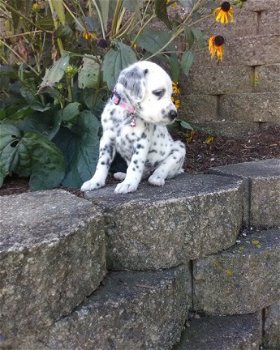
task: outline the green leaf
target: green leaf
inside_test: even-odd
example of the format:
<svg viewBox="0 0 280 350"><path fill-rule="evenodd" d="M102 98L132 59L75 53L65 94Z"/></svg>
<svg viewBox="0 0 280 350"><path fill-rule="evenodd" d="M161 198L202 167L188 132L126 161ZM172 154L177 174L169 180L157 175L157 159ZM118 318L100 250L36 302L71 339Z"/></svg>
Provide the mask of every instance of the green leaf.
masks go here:
<svg viewBox="0 0 280 350"><path fill-rule="evenodd" d="M80 108L81 104L77 102L72 102L74 103L70 103L63 109L62 114L62 119L65 123L65 121L70 121L75 118L75 117L79 115L80 111Z"/></svg>
<svg viewBox="0 0 280 350"><path fill-rule="evenodd" d="M0 187L2 186L5 176L12 172L16 168L18 160L18 145L21 135L20 131L15 125L2 123L0 125Z"/></svg>
<svg viewBox="0 0 280 350"><path fill-rule="evenodd" d="M181 127L185 128L183 129L193 130L193 127L187 122L183 120L178 120L179 124L180 122Z"/></svg>
<svg viewBox="0 0 280 350"><path fill-rule="evenodd" d="M172 27L172 25L168 17L167 8L167 1L165 0L154 0L155 2L155 12L157 16L161 21L165 23L168 28L171 29Z"/></svg>
<svg viewBox="0 0 280 350"><path fill-rule="evenodd" d="M66 175L62 184L67 187L80 187L83 182L91 178L95 170L98 158L99 148L99 136L100 123L93 113L89 111L83 111L78 119L77 124L70 129L62 127L59 131L54 140L65 156L66 162Z"/></svg>
<svg viewBox="0 0 280 350"><path fill-rule="evenodd" d="M137 45L149 52L154 53L158 51L170 40L172 33L170 32L160 31L162 32L149 29L147 29L143 31L143 33L138 37L137 41ZM166 50L171 51L175 51L175 47L173 43L172 43L167 46Z"/></svg>
<svg viewBox="0 0 280 350"><path fill-rule="evenodd" d="M185 39L188 45L189 50L193 45L195 40L194 34L191 28L190 27L186 27L185 30Z"/></svg>
<svg viewBox="0 0 280 350"><path fill-rule="evenodd" d="M5 176L10 173L14 172L21 176L30 176L30 187L35 190L52 188L58 186L61 182L64 176L64 160L63 156L57 147L44 136L38 132L32 131L27 132L22 136L18 128L13 125L7 124L1 124L0 139L0 184L2 185Z"/></svg>
<svg viewBox="0 0 280 350"><path fill-rule="evenodd" d="M176 54L171 54L169 58L170 67L171 71L171 77L172 81L178 82L179 81L180 73L180 65L178 61L178 58Z"/></svg>
<svg viewBox="0 0 280 350"><path fill-rule="evenodd" d="M48 189L53 188L59 186L64 176L65 172L65 167L64 158L61 152L55 145L55 144L48 140L48 138L35 131L32 131L25 133L22 139L22 143L25 147L31 158L31 172L30 179L29 183L32 190Z"/></svg>
<svg viewBox="0 0 280 350"><path fill-rule="evenodd" d="M102 68L104 81L107 83L109 89L113 89L119 75L120 71L128 66L133 63L137 61L137 58L133 50L128 46L120 42L116 42L115 47L109 50L104 57Z"/></svg>
<svg viewBox="0 0 280 350"><path fill-rule="evenodd" d="M183 70L186 75L188 75L190 69L193 63L194 57L191 51L185 51L182 56L181 61L181 65Z"/></svg>
<svg viewBox="0 0 280 350"><path fill-rule="evenodd" d="M194 36L195 41L197 42L200 48L204 48L207 44L207 35L203 32L200 30L196 28L193 28L191 29Z"/></svg>
<svg viewBox="0 0 280 350"><path fill-rule="evenodd" d="M89 56L84 57L82 66L78 74L78 87L82 89L89 88L95 88L99 80L100 68L100 64L96 62L95 56L91 55L92 56L87 55Z"/></svg>
<svg viewBox="0 0 280 350"><path fill-rule="evenodd" d="M100 10L102 16L102 20L105 30L107 29L108 18L109 14L109 10L110 0L99 0L98 2L98 6Z"/></svg>
<svg viewBox="0 0 280 350"><path fill-rule="evenodd" d="M67 66L68 66L69 62L69 54L65 54L65 55L60 58L60 59L56 61L50 69L47 69L42 82L39 87L39 91L46 87L50 87L54 86L54 84L60 81L64 75L64 71Z"/></svg>
<svg viewBox="0 0 280 350"><path fill-rule="evenodd" d="M62 24L65 25L65 12L63 2L63 0L48 0L55 12L55 13L59 19Z"/></svg>

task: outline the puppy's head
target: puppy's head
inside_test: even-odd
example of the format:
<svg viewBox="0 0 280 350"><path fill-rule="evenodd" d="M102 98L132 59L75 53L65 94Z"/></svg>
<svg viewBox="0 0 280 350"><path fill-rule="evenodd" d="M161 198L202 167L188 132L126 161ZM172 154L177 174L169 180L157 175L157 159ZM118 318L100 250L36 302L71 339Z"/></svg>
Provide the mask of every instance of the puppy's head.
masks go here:
<svg viewBox="0 0 280 350"><path fill-rule="evenodd" d="M169 76L161 67L154 63L146 61L142 61L134 64L125 69L121 72L116 85L116 89L119 93L124 95L135 108L137 112L137 115L147 122L157 124L169 124L173 122L177 116L177 111L171 99L172 91L172 82Z"/></svg>

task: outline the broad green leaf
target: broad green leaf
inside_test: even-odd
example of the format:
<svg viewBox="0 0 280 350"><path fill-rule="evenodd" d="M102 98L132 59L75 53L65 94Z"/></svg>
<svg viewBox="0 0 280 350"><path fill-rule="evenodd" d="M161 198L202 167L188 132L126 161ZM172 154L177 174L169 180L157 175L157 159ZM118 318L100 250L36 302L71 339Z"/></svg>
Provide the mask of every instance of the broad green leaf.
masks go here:
<svg viewBox="0 0 280 350"><path fill-rule="evenodd" d="M99 148L99 137L100 123L91 111L83 111L80 116L76 125L71 129L61 127L59 132L56 136L54 140L64 155L66 160L66 175L62 184L67 187L80 187L83 182L91 178L95 170L98 158Z"/></svg>
<svg viewBox="0 0 280 350"><path fill-rule="evenodd" d="M65 10L63 4L63 0L48 0L53 9L54 9L55 13L59 19L60 22L64 25L65 25Z"/></svg>
<svg viewBox="0 0 280 350"><path fill-rule="evenodd" d="M189 50L193 45L195 40L194 34L191 28L190 27L186 27L185 30L185 38L188 45Z"/></svg>
<svg viewBox="0 0 280 350"><path fill-rule="evenodd" d="M38 132L34 131L28 131L22 135L18 128L13 125L2 123L0 130L0 185L2 185L5 176L10 173L14 172L20 176L30 176L30 187L35 190L52 188L58 186L61 182L64 176L65 168L63 155L57 147L44 136Z"/></svg>
<svg viewBox="0 0 280 350"><path fill-rule="evenodd" d="M183 129L193 130L192 126L187 122L183 120L178 120L179 124L180 122L181 127L185 128Z"/></svg>
<svg viewBox="0 0 280 350"><path fill-rule="evenodd" d="M137 45L149 52L154 53L158 51L170 40L172 33L170 32L160 31L162 32L149 29L145 30L144 30L142 34L138 37L137 41ZM175 47L173 43L170 43L165 50L171 51L175 51Z"/></svg>
<svg viewBox="0 0 280 350"><path fill-rule="evenodd" d="M172 81L178 82L179 81L180 73L180 65L178 61L178 58L176 54L171 54L169 58L170 67L171 71L171 77Z"/></svg>
<svg viewBox="0 0 280 350"><path fill-rule="evenodd" d="M139 1L131 0L123 0L123 7L130 11L131 12L135 12L140 5L141 3Z"/></svg>
<svg viewBox="0 0 280 350"><path fill-rule="evenodd" d="M207 35L200 30L196 28L193 28L191 29L194 36L195 41L197 42L200 48L204 48L207 44Z"/></svg>
<svg viewBox="0 0 280 350"><path fill-rule="evenodd" d="M128 66L133 63L137 61L137 58L133 50L128 46L120 42L116 42L115 47L109 50L104 57L102 68L104 81L107 83L109 89L113 89L119 75L120 71Z"/></svg>
<svg viewBox="0 0 280 350"><path fill-rule="evenodd" d="M62 121L62 112L63 111L59 110L52 109L41 113L39 112L34 112L29 116L24 119L19 125L21 130L25 132L30 131L35 131L39 132L50 140L55 136L59 129Z"/></svg>
<svg viewBox="0 0 280 350"><path fill-rule="evenodd" d="M5 176L14 171L17 165L18 159L18 146L21 135L20 131L15 125L2 123L0 125L0 186L2 186Z"/></svg>
<svg viewBox="0 0 280 350"><path fill-rule="evenodd" d="M72 102L74 103L70 103L63 109L62 114L62 120L65 121L70 121L75 118L75 117L79 115L80 111L80 108L81 104L77 102Z"/></svg>
<svg viewBox="0 0 280 350"><path fill-rule="evenodd" d="M95 88L99 80L100 69L100 65L94 60L94 56L90 56L93 58L91 58L87 56L83 58L83 63L81 68L78 74L78 87L82 89L87 88Z"/></svg>
<svg viewBox="0 0 280 350"><path fill-rule="evenodd" d="M161 21L165 23L168 28L171 29L172 27L172 25L168 17L167 8L167 1L165 0L154 0L155 2L155 12L157 16Z"/></svg>
<svg viewBox="0 0 280 350"><path fill-rule="evenodd" d="M183 71L187 76L188 74L190 69L193 63L194 57L191 51L185 51L182 56L181 60L181 64Z"/></svg>
<svg viewBox="0 0 280 350"><path fill-rule="evenodd" d="M102 20L105 30L107 29L108 18L109 14L109 10L110 0L99 0L97 3L100 10L102 16Z"/></svg>
<svg viewBox="0 0 280 350"><path fill-rule="evenodd" d="M28 152L31 159L31 171L29 184L30 184L31 189L36 190L53 188L59 186L64 176L65 172L65 167L64 158L61 152L55 145L55 144L48 140L48 138L39 133L34 131L30 131L25 133L21 141L25 148L22 153ZM26 153L21 156L26 157ZM21 165L22 168L22 162Z"/></svg>
<svg viewBox="0 0 280 350"><path fill-rule="evenodd" d="M44 88L46 87L50 87L54 86L54 84L60 81L64 75L64 71L67 66L68 66L69 62L69 54L65 54L65 55L60 58L60 59L56 61L50 69L46 69L46 71L45 75L41 84L40 83L39 91Z"/></svg>

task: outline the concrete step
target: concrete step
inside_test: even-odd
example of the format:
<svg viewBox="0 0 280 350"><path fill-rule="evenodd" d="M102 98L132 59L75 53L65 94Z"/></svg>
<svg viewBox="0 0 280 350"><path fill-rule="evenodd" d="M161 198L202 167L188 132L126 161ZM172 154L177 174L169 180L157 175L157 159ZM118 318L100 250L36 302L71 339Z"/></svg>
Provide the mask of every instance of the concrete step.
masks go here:
<svg viewBox="0 0 280 350"><path fill-rule="evenodd" d="M95 292L80 306L69 315L62 318L51 326L49 331L43 332L35 339L29 338L20 344L17 350L94 350L163 350L172 349L173 344L179 341L187 314L188 306L190 302L190 272L184 267L179 267L168 270L153 272L112 272L106 278L101 288Z"/></svg>
<svg viewBox="0 0 280 350"><path fill-rule="evenodd" d="M260 314L247 314L249 315L221 316L204 317L197 319L192 319L189 328L186 328L182 336L180 343L173 348L173 350L252 350L258 350L261 343L261 319Z"/></svg>
<svg viewBox="0 0 280 350"><path fill-rule="evenodd" d="M98 287L106 272L104 222L100 210L87 201L62 190L53 190L0 197L1 216L0 221L0 229L1 233L0 246L0 344L9 343L9 339L28 334L50 325L62 316L70 312Z"/></svg>
<svg viewBox="0 0 280 350"><path fill-rule="evenodd" d="M233 247L227 250L198 260L194 262L193 271L193 282L194 306L195 310L201 310L209 314L223 315L232 314L240 314L253 313L274 303L280 300L280 229L273 229L265 231L256 232L243 238Z"/></svg>
<svg viewBox="0 0 280 350"><path fill-rule="evenodd" d="M191 175L182 174L174 179L168 180L163 187L155 187L145 183L141 184L137 192L123 195L114 195L114 186L108 186L97 191L86 192L86 197L103 210L105 216L106 226L107 254L108 268L114 270L146 270L172 267L227 248L234 244L242 224L243 208L243 191L242 180L228 177L209 175Z"/></svg>
<svg viewBox="0 0 280 350"><path fill-rule="evenodd" d="M230 176L236 176L242 178L245 184L244 201L245 214L244 218L248 225L259 228L280 227L280 158L241 163L218 167L210 169L211 173Z"/></svg>

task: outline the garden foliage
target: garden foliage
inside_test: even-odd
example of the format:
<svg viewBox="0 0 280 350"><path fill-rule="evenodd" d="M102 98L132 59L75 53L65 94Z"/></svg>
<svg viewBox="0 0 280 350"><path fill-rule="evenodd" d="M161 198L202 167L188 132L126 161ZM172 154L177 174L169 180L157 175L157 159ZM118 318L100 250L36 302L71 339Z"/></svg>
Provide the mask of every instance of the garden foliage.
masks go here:
<svg viewBox="0 0 280 350"><path fill-rule="evenodd" d="M205 35L194 27L209 14L216 5L214 0L183 0L177 1L155 0L91 0L85 1L39 0L33 3L28 0L0 0L2 35L0 39L0 123L0 187L8 174L30 177L30 185L32 189L45 189L61 186L78 187L92 176L97 162L100 133L100 114L121 70L133 62L143 59L154 59L168 69L174 81L178 81L181 72L187 75L194 59L193 49L198 45L203 48L207 43Z"/></svg>

